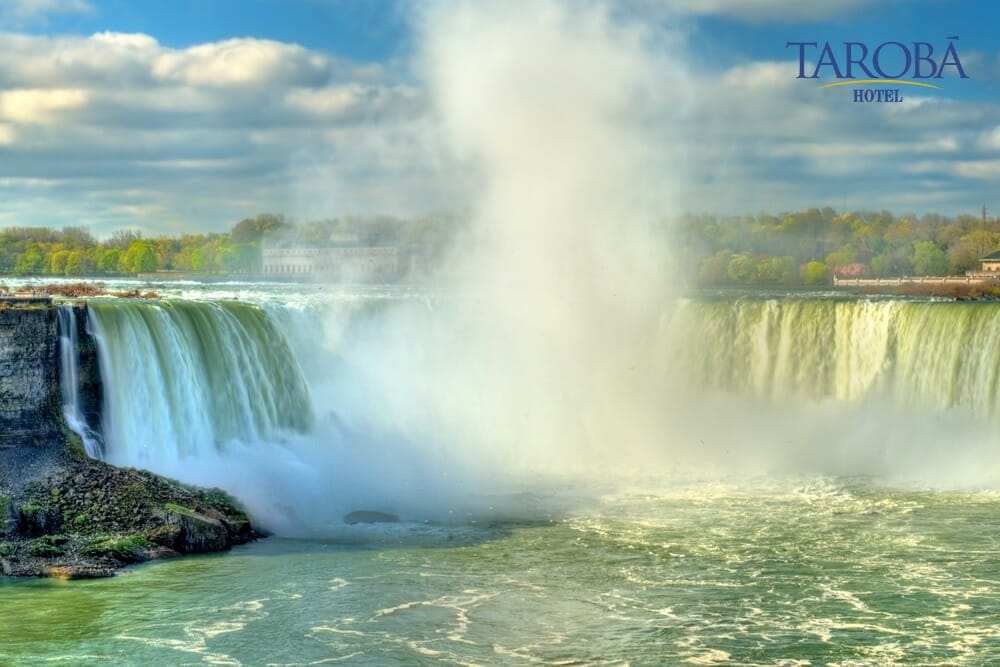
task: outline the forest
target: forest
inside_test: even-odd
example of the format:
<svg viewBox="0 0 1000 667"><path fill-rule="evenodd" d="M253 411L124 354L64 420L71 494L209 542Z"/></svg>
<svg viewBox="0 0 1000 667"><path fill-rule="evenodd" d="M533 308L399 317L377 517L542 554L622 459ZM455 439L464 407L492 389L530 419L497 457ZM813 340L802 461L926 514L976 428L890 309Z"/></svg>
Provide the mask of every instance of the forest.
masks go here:
<svg viewBox="0 0 1000 667"><path fill-rule="evenodd" d="M345 218L296 224L280 215L267 213L241 220L226 233L188 233L177 236L158 236L147 238L137 229L118 230L100 241L86 227L70 226L58 230L42 227L10 227L0 230L0 274L20 276L133 276L137 274L170 271L202 275L251 275L259 270L261 248L266 244L274 246L325 246L332 238L347 237L362 245L394 245L402 257L419 253L425 264L435 259L453 235L455 223L447 219L403 220L391 217Z"/></svg>
<svg viewBox="0 0 1000 667"><path fill-rule="evenodd" d="M896 215L887 211L837 213L829 207L775 215L766 213L738 216L687 215L663 221L661 239L689 283L706 286L781 286L829 284L833 276L856 277L932 276L958 274L978 267L978 259L1000 249L1000 222L980 216ZM351 217L296 223L280 215L266 213L239 221L227 232L145 237L135 229L122 229L99 241L86 227L65 227L59 230L39 227L10 227L0 231L0 274L23 276L129 276L166 270L201 275L252 275L259 271L261 249L264 245L321 247L340 237L364 245L391 245L397 247L404 267L408 257L420 255L420 266L434 267L463 226L453 218L402 219L391 217Z"/></svg>
<svg viewBox="0 0 1000 667"><path fill-rule="evenodd" d="M959 274L979 267L979 258L1000 249L1000 222L982 216L964 215L948 217L937 214L897 216L887 211L838 213L828 207L778 215L763 214L724 218L693 215L685 216L671 226L675 243L686 251L678 255L687 258L684 270L700 284L710 286L733 285L818 285L830 282L833 276L859 277L935 276Z"/></svg>

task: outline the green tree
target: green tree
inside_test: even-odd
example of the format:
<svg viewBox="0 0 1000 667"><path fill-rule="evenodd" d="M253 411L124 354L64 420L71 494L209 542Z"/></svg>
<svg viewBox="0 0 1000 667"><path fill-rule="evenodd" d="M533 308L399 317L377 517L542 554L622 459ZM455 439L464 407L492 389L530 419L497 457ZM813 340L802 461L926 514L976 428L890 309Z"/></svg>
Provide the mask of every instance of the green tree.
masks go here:
<svg viewBox="0 0 1000 667"><path fill-rule="evenodd" d="M155 271L158 267L158 263L157 258L149 242L141 240L135 240L131 244L126 252L121 255L118 265L120 273L143 273Z"/></svg>
<svg viewBox="0 0 1000 667"><path fill-rule="evenodd" d="M70 251L66 250L60 250L52 254L50 260L50 273L57 275L61 275L65 274L67 261L70 255Z"/></svg>
<svg viewBox="0 0 1000 667"><path fill-rule="evenodd" d="M65 276L82 276L87 274L91 268L90 258L81 250L74 250L68 255L65 267Z"/></svg>
<svg viewBox="0 0 1000 667"><path fill-rule="evenodd" d="M748 255L742 254L732 257L727 267L727 272L731 280L736 283L744 285L752 283L756 275L756 264L753 258Z"/></svg>
<svg viewBox="0 0 1000 667"><path fill-rule="evenodd" d="M813 260L804 264L800 268L800 274L804 283L808 285L819 285L827 282L829 277L829 267L823 262Z"/></svg>
<svg viewBox="0 0 1000 667"><path fill-rule="evenodd" d="M948 274L949 264L946 254L935 242L929 241L920 241L914 244L913 262L914 272L920 276L940 276Z"/></svg>
<svg viewBox="0 0 1000 667"><path fill-rule="evenodd" d="M790 256L785 256L781 257L774 257L763 259L757 263L757 282L764 284L789 285L795 283L795 273L796 263L794 257Z"/></svg>
<svg viewBox="0 0 1000 667"><path fill-rule="evenodd" d="M45 257L41 248L37 245L33 244L24 251L16 256L14 271L16 275L35 275L41 273L45 261Z"/></svg>
<svg viewBox="0 0 1000 667"><path fill-rule="evenodd" d="M722 250L709 257L704 259L701 263L699 270L699 281L704 284L723 284L729 280L728 267L730 261L732 257L732 253L727 250Z"/></svg>
<svg viewBox="0 0 1000 667"><path fill-rule="evenodd" d="M103 251L100 255L97 261L97 267L101 272L108 273L113 273L118 271L119 263L121 259L122 251L117 248L110 248Z"/></svg>
<svg viewBox="0 0 1000 667"><path fill-rule="evenodd" d="M851 242L843 245L833 252L827 255L826 260L827 265L834 268L839 268L854 263L858 261L858 253L856 248Z"/></svg>

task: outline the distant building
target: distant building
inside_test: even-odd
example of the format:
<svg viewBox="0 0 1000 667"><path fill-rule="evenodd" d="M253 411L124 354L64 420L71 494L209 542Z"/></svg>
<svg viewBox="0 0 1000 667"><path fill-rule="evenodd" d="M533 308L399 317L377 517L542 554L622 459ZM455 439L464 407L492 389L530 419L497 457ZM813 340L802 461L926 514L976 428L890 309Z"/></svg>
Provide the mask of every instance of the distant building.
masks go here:
<svg viewBox="0 0 1000 667"><path fill-rule="evenodd" d="M262 272L265 277L282 278L304 278L355 281L386 280L399 277L399 250L393 246L370 246L348 245L335 247L311 248L307 247L265 248L261 250Z"/></svg>
<svg viewBox="0 0 1000 667"><path fill-rule="evenodd" d="M996 272L1000 271L1000 251L997 251L986 256L980 259L981 267L981 272Z"/></svg>

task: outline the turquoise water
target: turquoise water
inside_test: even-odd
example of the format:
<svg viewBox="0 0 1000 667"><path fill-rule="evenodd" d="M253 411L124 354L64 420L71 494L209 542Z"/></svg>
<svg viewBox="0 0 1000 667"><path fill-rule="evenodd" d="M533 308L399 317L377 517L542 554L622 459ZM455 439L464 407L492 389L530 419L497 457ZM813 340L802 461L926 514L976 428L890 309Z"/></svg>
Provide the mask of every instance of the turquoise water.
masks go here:
<svg viewBox="0 0 1000 667"><path fill-rule="evenodd" d="M87 582L2 581L0 588L0 663L261 664L838 664L987 664L1000 660L1000 496L990 493L959 493L881 488L865 481L814 478L749 485L697 484L667 492L612 496L557 521L528 524L363 527L337 543L268 539L224 555L184 559L136 568L113 579Z"/></svg>

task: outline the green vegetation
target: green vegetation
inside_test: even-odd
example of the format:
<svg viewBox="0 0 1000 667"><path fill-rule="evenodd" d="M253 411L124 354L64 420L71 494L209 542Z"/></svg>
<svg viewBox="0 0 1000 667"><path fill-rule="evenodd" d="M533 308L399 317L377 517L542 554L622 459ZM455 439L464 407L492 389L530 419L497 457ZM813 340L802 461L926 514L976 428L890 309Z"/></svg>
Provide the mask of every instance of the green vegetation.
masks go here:
<svg viewBox="0 0 1000 667"><path fill-rule="evenodd" d="M28 547L28 554L35 557L39 557L48 558L63 555L64 551L63 545L67 542L68 537L59 535L43 535L29 542Z"/></svg>
<svg viewBox="0 0 1000 667"><path fill-rule="evenodd" d="M1000 248L1000 225L969 214L951 218L935 214L897 216L887 211L835 213L830 207L775 215L763 214L724 218L690 215L671 225L671 248L678 251L683 270L703 285L770 286L820 285L829 282L833 275L848 277L928 276L958 274L978 267L978 259ZM294 223L279 215L263 214L237 222L228 232L145 238L134 230L121 230L100 242L85 228L69 227L61 229L13 227L0 230L0 274L63 276L107 276L172 271L201 275L250 275L259 271L261 247L320 246L357 242L363 245L392 245L399 249L401 266L434 267L459 229L457 221L449 219L404 220L390 217L346 218Z"/></svg>
<svg viewBox="0 0 1000 667"><path fill-rule="evenodd" d="M170 512L175 512L173 513L189 516L198 516L194 509L170 502L164 504L164 509Z"/></svg>
<svg viewBox="0 0 1000 667"><path fill-rule="evenodd" d="M129 275L167 270L203 275L222 274L250 274L259 271L261 246L268 244L278 246L327 246L339 238L350 238L367 245L393 245L399 248L402 258L418 254L425 264L439 258L444 247L455 231L454 222L440 219L410 220L384 217L326 220L295 224L279 215L263 214L237 222L227 233L185 234L176 237L162 236L147 239L135 230L120 230L100 242L84 227L66 227L60 230L37 227L11 227L0 230L0 275L71 277Z"/></svg>
<svg viewBox="0 0 1000 667"><path fill-rule="evenodd" d="M851 212L838 214L829 207L779 215L764 214L726 218L710 216L685 216L675 228L675 241L692 263L684 267L704 285L816 285L828 282L834 274L849 277L936 276L962 273L979 268L979 258L1000 249L1000 222L985 222L979 217L967 215L950 218L935 214L896 216L889 212Z"/></svg>
<svg viewBox="0 0 1000 667"><path fill-rule="evenodd" d="M122 560L128 561L136 558L136 553L148 548L151 544L147 537L141 534L128 534L130 535L99 537L94 539L82 548L82 553L93 556L98 555L110 555Z"/></svg>

